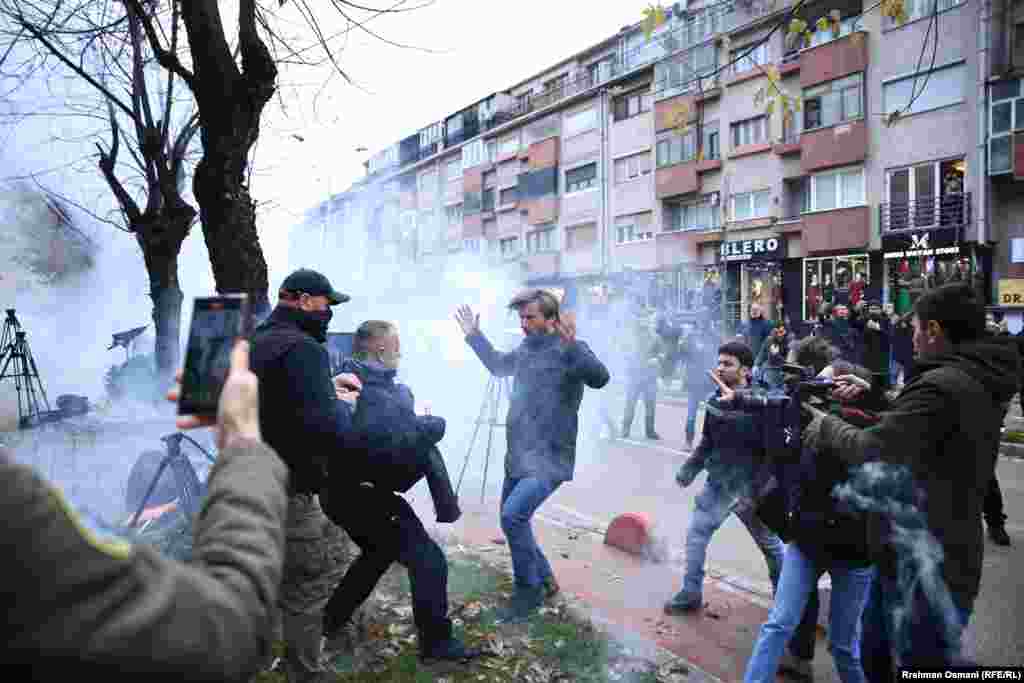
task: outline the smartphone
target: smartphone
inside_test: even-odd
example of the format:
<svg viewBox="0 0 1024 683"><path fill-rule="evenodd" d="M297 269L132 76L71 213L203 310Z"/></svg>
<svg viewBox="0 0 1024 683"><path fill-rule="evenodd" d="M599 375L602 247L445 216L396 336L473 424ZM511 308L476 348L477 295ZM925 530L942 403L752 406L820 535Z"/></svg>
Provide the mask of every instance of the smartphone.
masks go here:
<svg viewBox="0 0 1024 683"><path fill-rule="evenodd" d="M195 298L189 334L178 406L178 415L216 416L220 395L230 367L230 354L236 340L240 337L247 337L252 329L252 319L248 296L244 294L231 294L220 296Z"/></svg>

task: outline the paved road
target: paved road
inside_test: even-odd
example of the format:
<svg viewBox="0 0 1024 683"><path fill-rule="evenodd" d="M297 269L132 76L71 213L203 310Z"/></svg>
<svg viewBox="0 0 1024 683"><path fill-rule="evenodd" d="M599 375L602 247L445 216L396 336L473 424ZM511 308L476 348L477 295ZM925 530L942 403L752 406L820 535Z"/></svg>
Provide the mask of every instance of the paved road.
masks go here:
<svg viewBox="0 0 1024 683"><path fill-rule="evenodd" d="M658 405L656 428L664 440L655 443L638 438L607 443L592 437L597 429L584 411L575 480L559 489L542 511L547 522L601 531L617 515L624 512L644 512L655 522L655 533L669 541L675 564L682 560L682 544L693 507L693 499L703 486L703 476L685 491L674 483L674 474L687 455L679 450L687 407L679 402ZM1010 548L987 545L981 596L967 634L966 652L982 663L994 665L1024 665L1024 618L1024 573L1020 569L1024 564L1024 461L1001 458L998 467L1009 518L1007 527L1015 544ZM715 536L708 553L709 573L754 592L750 599L764 606L769 592L768 574L762 557L740 521L731 517ZM657 604L678 590L678 571L674 583L661 573L657 582L644 582L631 588L638 603ZM816 660L819 680L839 680L822 641ZM492 462L487 504L497 507L500 456L496 468ZM467 476L465 495L476 501L480 485L479 472ZM642 408L632 431L638 437L643 433ZM494 453L502 453L503 444L498 443ZM618 405L613 414L622 415ZM755 634L758 624L750 624Z"/></svg>

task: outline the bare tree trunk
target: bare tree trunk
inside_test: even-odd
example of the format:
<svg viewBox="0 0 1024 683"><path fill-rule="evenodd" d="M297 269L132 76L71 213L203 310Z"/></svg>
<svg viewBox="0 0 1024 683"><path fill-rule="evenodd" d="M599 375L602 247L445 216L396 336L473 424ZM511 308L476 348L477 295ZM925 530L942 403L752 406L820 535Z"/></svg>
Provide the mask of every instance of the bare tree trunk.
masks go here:
<svg viewBox="0 0 1024 683"><path fill-rule="evenodd" d="M153 302L152 316L156 332L155 363L158 377L169 378L179 368L180 332L180 322L183 297L178 276L178 258L182 242L188 233L195 213L191 207L185 207L175 212L162 211L156 216L147 216L137 225L133 226L142 252L150 282L150 296Z"/></svg>

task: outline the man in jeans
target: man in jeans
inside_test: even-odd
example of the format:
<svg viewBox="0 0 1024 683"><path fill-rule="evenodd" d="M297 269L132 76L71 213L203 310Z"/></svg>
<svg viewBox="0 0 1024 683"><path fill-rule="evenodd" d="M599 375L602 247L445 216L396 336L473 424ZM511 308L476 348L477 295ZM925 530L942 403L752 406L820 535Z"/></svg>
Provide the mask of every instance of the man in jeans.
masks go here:
<svg viewBox="0 0 1024 683"><path fill-rule="evenodd" d="M553 596L559 591L550 566L534 537L531 526L532 515L560 485L573 478L579 407L585 385L595 389L603 388L609 381L609 372L585 343L575 338L575 321L569 316L560 320L558 300L548 291L530 289L512 299L508 307L518 312L525 339L519 347L508 353L496 351L480 330L479 319L468 306L461 306L455 317L469 344L488 370L497 377L514 376L514 381L506 427L508 448L501 504L501 523L512 555L515 589L510 607L498 616L502 622L524 621L541 606L544 598Z"/></svg>
<svg viewBox="0 0 1024 683"><path fill-rule="evenodd" d="M702 593L706 552L713 535L731 514L735 513L744 524L765 556L773 586L777 585L783 557L783 543L754 513L750 500L753 494L754 483L766 455L760 415L731 410L717 404L718 391L708 397L702 438L696 449L677 474L677 481L681 487L689 486L704 468L709 472L704 488L697 497L686 540L686 567L682 590L664 606L668 614L697 610L703 605ZM718 348L718 367L713 373L719 382L731 390L748 387L754 357L749 346L739 341L731 341Z"/></svg>

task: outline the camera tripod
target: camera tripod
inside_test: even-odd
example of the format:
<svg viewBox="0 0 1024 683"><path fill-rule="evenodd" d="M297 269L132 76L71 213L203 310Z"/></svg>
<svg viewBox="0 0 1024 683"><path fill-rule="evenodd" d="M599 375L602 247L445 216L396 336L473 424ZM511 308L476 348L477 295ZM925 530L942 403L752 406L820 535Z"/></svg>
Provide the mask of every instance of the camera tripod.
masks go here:
<svg viewBox="0 0 1024 683"><path fill-rule="evenodd" d="M175 476L175 480L181 491L181 507L187 516L192 519L199 511L205 488L200 482L191 463L181 450L181 440L187 440L205 455L213 463L217 460L192 438L180 432L161 437L166 447L167 455L163 458L134 515L129 519L128 527L135 527L165 469L170 467Z"/></svg>
<svg viewBox="0 0 1024 683"><path fill-rule="evenodd" d="M6 309L7 315L0 340L0 381L9 378L13 378L17 394L19 421L19 428L23 429L51 417L54 413L50 408L46 394L41 381L35 361L26 339L26 334L15 314L15 309Z"/></svg>
<svg viewBox="0 0 1024 683"><path fill-rule="evenodd" d="M481 489L480 503L483 504L487 482L494 430L505 426L504 422L499 422L499 413L503 391L507 398L511 398L511 383L508 377L498 377L491 375L488 382L478 418L468 447L465 461L461 470L456 488L456 494L458 494L482 424L487 426L487 446L485 454L483 478Z"/></svg>

